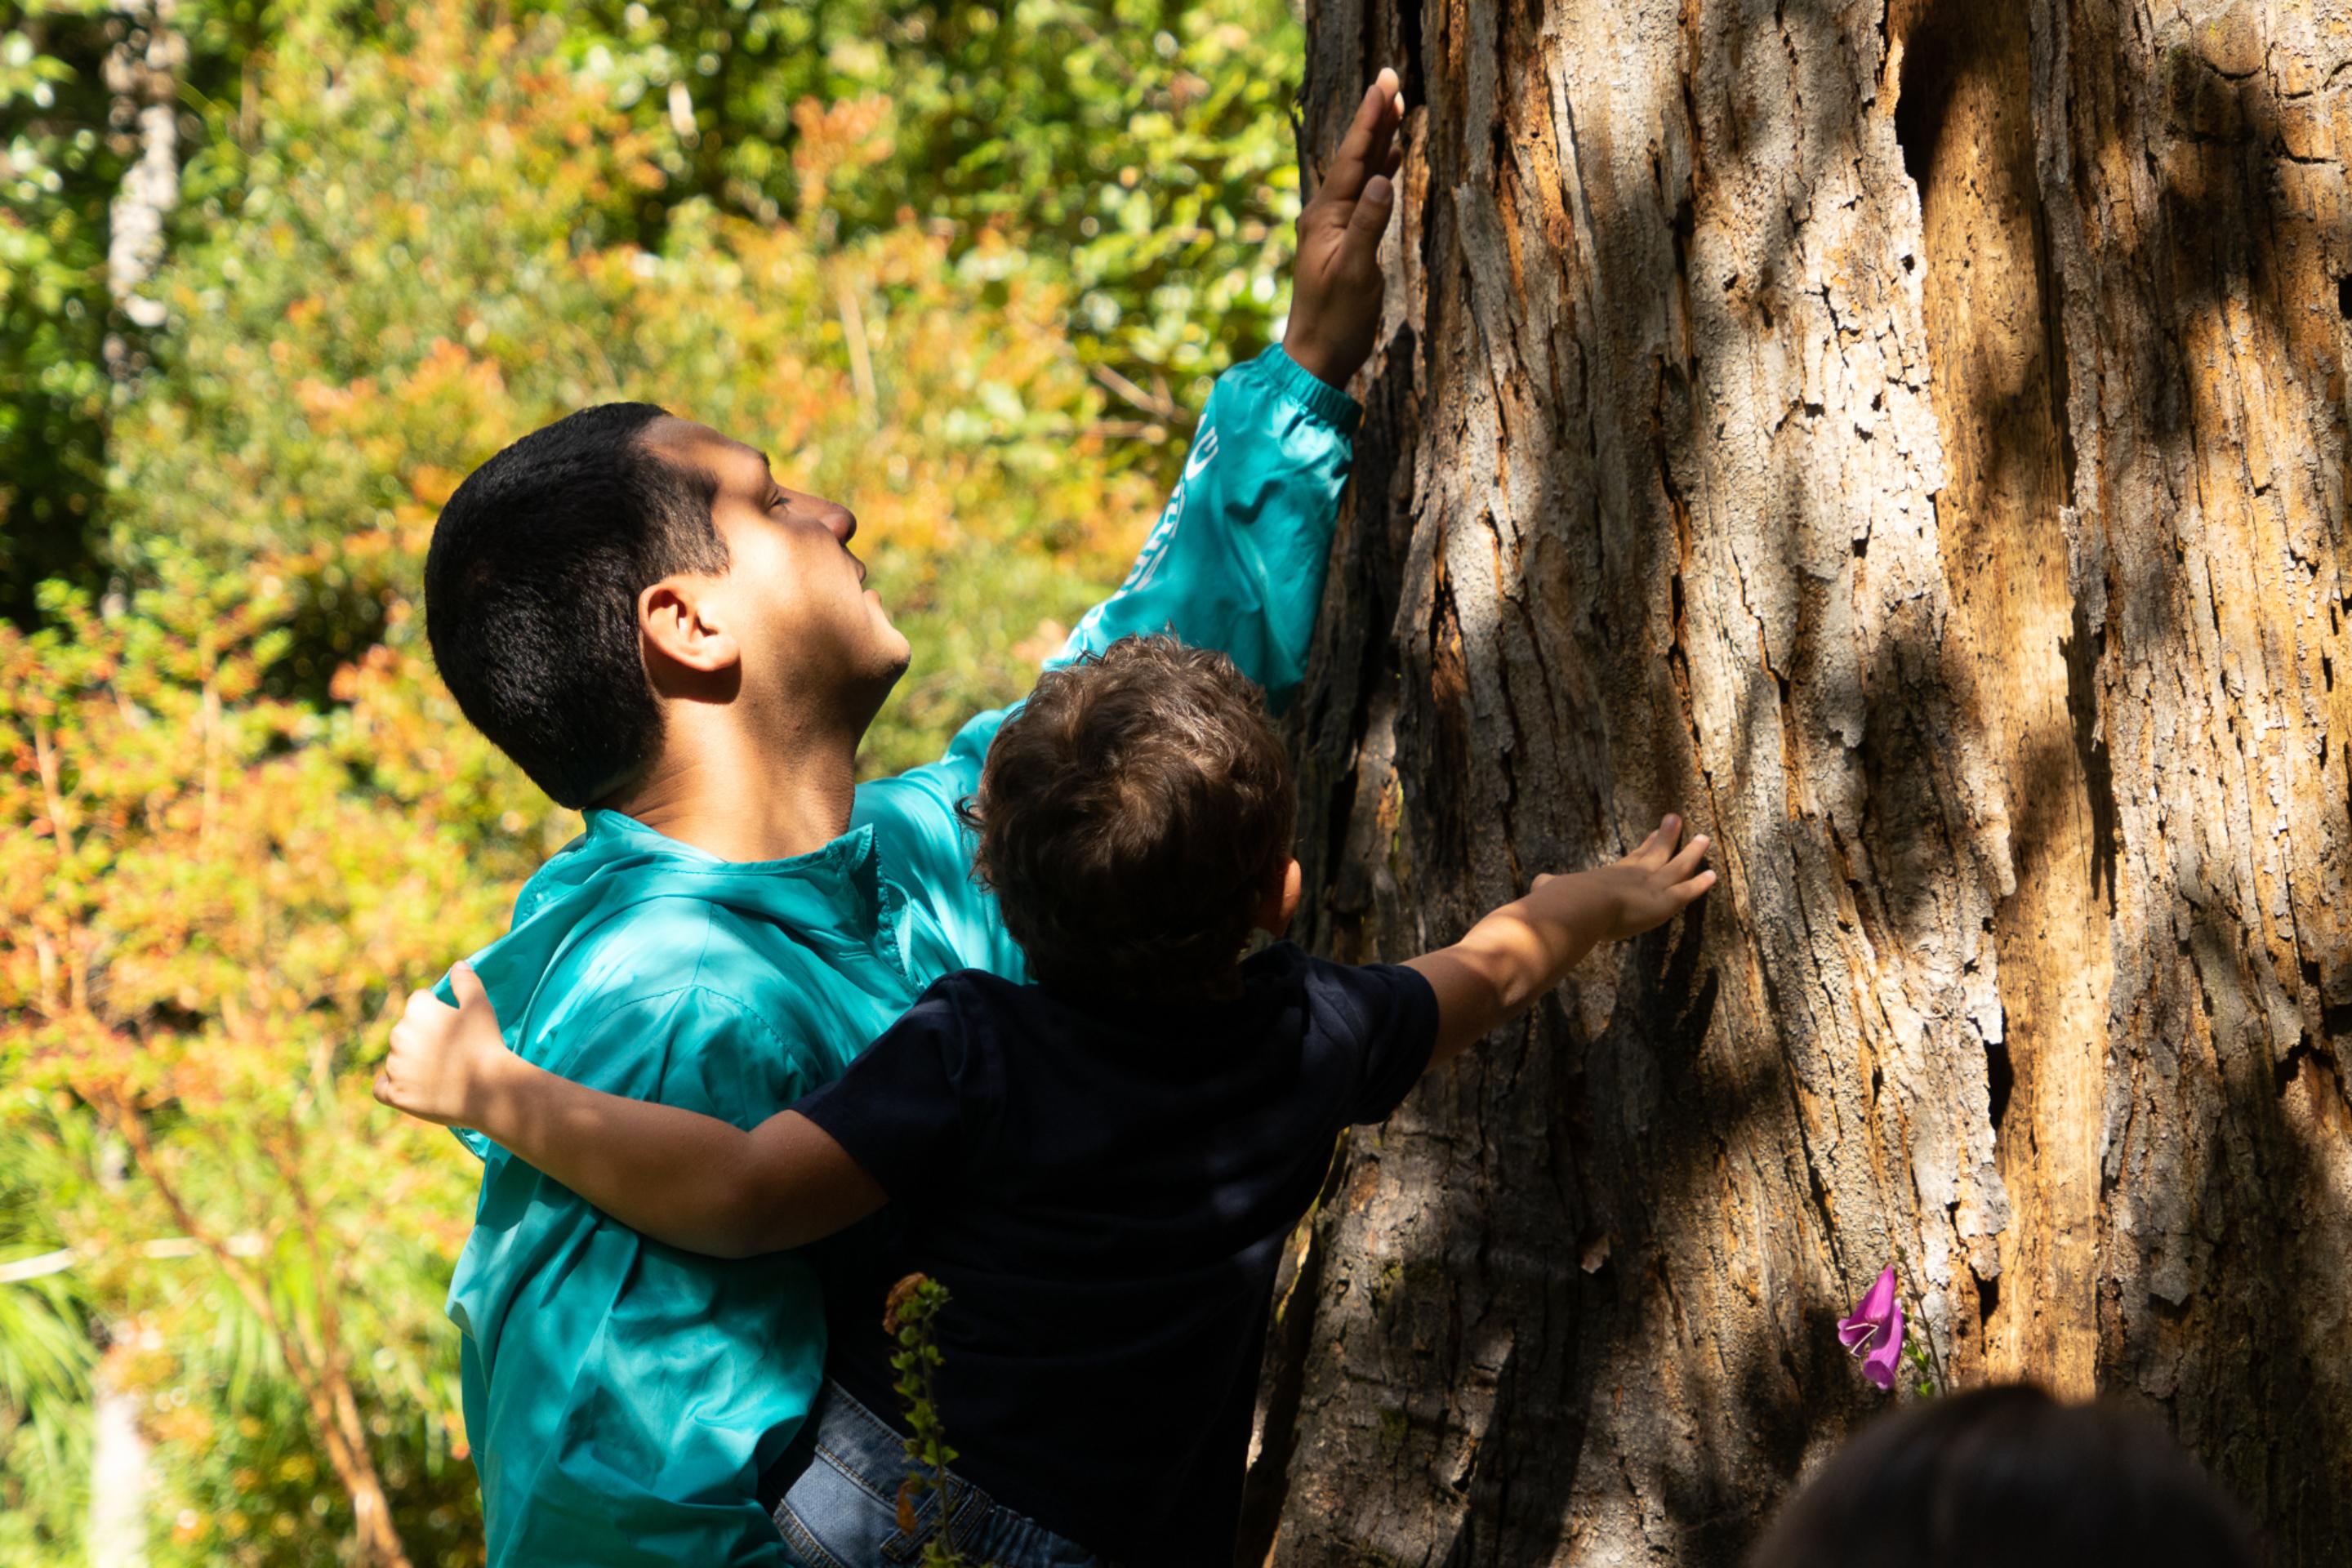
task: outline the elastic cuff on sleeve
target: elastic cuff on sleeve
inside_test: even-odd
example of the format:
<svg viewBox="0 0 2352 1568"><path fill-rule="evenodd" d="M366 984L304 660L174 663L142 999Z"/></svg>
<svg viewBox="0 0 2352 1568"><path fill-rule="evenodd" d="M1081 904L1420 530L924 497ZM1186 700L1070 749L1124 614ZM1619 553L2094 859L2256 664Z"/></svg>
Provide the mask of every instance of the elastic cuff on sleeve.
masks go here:
<svg viewBox="0 0 2352 1568"><path fill-rule="evenodd" d="M1258 359L1277 389L1316 416L1349 437L1354 434L1362 416L1361 405L1343 389L1333 386L1295 362L1279 344L1268 348Z"/></svg>

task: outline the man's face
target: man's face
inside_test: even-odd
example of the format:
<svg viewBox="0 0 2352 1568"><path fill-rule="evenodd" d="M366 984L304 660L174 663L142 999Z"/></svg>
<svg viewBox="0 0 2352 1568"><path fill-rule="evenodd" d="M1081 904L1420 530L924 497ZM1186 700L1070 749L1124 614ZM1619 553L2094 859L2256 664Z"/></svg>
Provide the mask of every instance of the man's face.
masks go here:
<svg viewBox="0 0 2352 1568"><path fill-rule="evenodd" d="M877 595L864 587L866 567L847 548L858 526L847 508L778 486L764 454L698 424L667 418L646 431L649 442L661 455L711 474L717 483L712 517L730 554L730 567L712 590L741 647L743 688L793 702L825 704L864 726L908 662L910 646L890 621Z"/></svg>

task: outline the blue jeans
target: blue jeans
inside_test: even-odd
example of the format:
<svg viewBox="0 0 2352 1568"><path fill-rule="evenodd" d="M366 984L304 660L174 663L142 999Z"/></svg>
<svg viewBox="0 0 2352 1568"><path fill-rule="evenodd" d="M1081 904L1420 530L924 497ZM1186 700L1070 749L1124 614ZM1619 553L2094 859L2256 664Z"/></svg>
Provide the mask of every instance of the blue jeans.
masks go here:
<svg viewBox="0 0 2352 1568"><path fill-rule="evenodd" d="M916 1506L915 1531L901 1531L897 1521L899 1482L910 1472L900 1435L836 1384L829 1381L779 1470L792 1477L772 1515L789 1551L803 1568L873 1568L916 1562L922 1549L940 1530L941 1497L927 1489ZM1102 1568L1096 1555L994 1501L950 1472L945 1525L949 1543L970 1562L1002 1568Z"/></svg>

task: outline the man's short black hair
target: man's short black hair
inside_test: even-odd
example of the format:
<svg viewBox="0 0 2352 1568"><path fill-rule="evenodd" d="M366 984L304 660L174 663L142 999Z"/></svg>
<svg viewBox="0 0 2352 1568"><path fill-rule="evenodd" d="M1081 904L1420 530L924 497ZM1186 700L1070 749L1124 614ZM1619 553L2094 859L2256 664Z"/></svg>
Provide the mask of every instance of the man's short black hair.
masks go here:
<svg viewBox="0 0 2352 1568"><path fill-rule="evenodd" d="M1223 653L1186 647L1166 637L1129 637L1076 665L1045 673L1023 708L1004 723L987 753L977 803L965 813L979 833L975 871L996 893L1003 917L1039 981L1067 990L1130 997L1183 994L1215 982L1236 963L1256 910L1289 861L1297 799L1287 755L1265 715L1262 694Z"/></svg>
<svg viewBox="0 0 2352 1568"><path fill-rule="evenodd" d="M643 666L636 606L641 591L673 573L724 571L730 558L711 516L716 480L649 449L645 432L667 412L652 404L623 403L590 407L522 437L481 464L455 491L437 521L425 568L426 631L439 671L468 719L558 804L580 808L610 793L652 759L662 734L661 711Z"/></svg>

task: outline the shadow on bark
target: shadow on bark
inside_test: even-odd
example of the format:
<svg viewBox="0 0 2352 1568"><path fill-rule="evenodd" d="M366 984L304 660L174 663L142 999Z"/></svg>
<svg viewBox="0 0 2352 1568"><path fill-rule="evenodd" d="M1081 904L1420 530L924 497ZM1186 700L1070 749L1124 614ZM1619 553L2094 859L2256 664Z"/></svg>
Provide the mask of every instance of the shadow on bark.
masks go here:
<svg viewBox="0 0 2352 1568"><path fill-rule="evenodd" d="M1850 39L1851 16L1797 0L1771 8L1685 7L1681 100L1661 105L1646 192L1609 189L1604 147L1555 148L1529 65L1549 12L1329 6L1313 23L1384 47L1317 58L1307 114L1327 142L1374 59L1405 55L1418 122L1400 267L1428 288L1389 341L1325 614L1318 682L1297 718L1307 883L1325 891L1308 941L1344 957L1398 956L1444 940L1545 856L1580 865L1617 851L1628 804L1687 801L1698 826L1738 831L1744 905L1644 944L1349 1151L1315 1235L1312 1280L1284 1325L1244 1562L1264 1561L1286 1500L1281 1562L1576 1562L1596 1517L1666 1563L1731 1563L1811 1450L1876 1404L1835 1345L1836 1298L1920 1235L1950 1249L1934 1319L1941 1352L1977 1356L2001 1299L1972 1191L1940 1189L1906 1162L1935 1097L1978 1099L1990 1147L2021 1138L2010 1099L2033 1090L1995 1026L1969 1061L1969 976L1907 963L1919 941L1988 926L2006 876L2061 845L2077 784L2092 822L2084 877L2108 910L2137 900L2159 922L2181 904L2128 835L2155 777L2114 751L2116 705L2135 700L2126 663L2189 638L2188 563L2176 549L2107 550L2108 515L2086 515L2055 650L2061 722L2021 752L1995 855L1951 749L1954 679L1935 597L1837 655L1845 548L1798 473L1836 454L1821 406L1791 406L1770 501L1786 526L1727 556L1725 520L1759 510L1757 493L1712 494L1698 453L1722 432L1715 393L1738 371L1694 321L1794 332L1807 222L1791 205L1767 215L1756 276L1701 275L1730 202L1709 171L1773 128L1741 96L1780 69L1800 85L1799 178L1833 177L1843 88L1805 75ZM2215 958L2155 955L2108 1027L2147 1049L2108 1053L2106 1203L2171 1201L2134 1183L2134 1139L2171 1139L2181 1211L2142 1228L2102 1222L2100 1377L2166 1402L2181 1431L2315 1563L2352 1534L2340 1490L2314 1484L2343 1470L2342 1306L2286 1311L2270 1279L2324 1283L2339 1249L2311 1216L2277 1214L2275 1194L2342 1186L2307 1127L2346 1111L2333 1020L2279 1061L2257 1026L2221 1047L2216 1092L2174 1095L2161 1129L2138 1082L2184 1072L2161 1036L2200 1006L2179 977L2211 970L2224 1000L2257 997L2237 923L2262 914L2207 900ZM2084 289L2147 278L2126 384L2150 398L2144 432L2176 466L2197 440L2191 356L2168 311L2250 308L2306 344L2256 237L2286 222L2273 174L2291 132L2263 81L2194 51L2137 80L2110 8L2068 10L2066 47L2108 73L2067 100L2084 192L2148 92L2163 92L2186 154L2148 173L2157 203L2128 242L2096 233L2099 279L2061 277L2053 222L2041 207L2053 168L2035 145L2011 143L2003 174L2032 205L2040 368L1973 377L1989 489L2073 497L2102 453L2071 448L2075 405L2098 415L2105 388L2070 385ZM1892 134L1916 178L1946 158L1944 105L1991 56L1971 6L1935 0L1913 8ZM1698 733L1688 637L1733 627L1759 645L1717 735ZM2142 1236L2201 1246L2150 1345L2133 1303L2168 1260L2129 1256ZM2212 1248L2248 1215L2261 1281L2230 1282ZM2232 1392L2217 1360L2242 1346L2294 1346ZM1495 236L1527 237L1499 310ZM1786 773L1825 797L1779 803L1754 784ZM2280 1405L2309 1414L2302 1452L2278 1442ZM1853 973L1814 952L1869 951L1885 966ZM1492 411L1492 447L1460 439ZM1852 562L1893 548L1861 533ZM2043 5L2032 47L2055 47Z"/></svg>
<svg viewBox="0 0 2352 1568"><path fill-rule="evenodd" d="M2178 1077L2171 1114L2138 1118L2110 1155L2110 1181L2149 1221L2134 1234L2110 1236L2103 1285L2115 1308L2103 1315L2102 1385L2156 1405L2222 1484L2265 1524L2275 1563L2295 1568L2340 1562L2341 1543L2352 1538L2352 1492L2338 1483L2352 1463L2352 1383L2347 1383L2346 1347L2352 1344L2352 1307L2343 1289L2345 1258L2352 1256L2352 1214L2326 1195L2343 1193L2352 1170L2352 1105L2335 1035L2309 1035L2274 1061L2261 1020L2231 1003L2241 993L2245 932L2233 911L2213 905L2200 910L2182 942L2187 963L2161 980L2143 1003L2171 1028L2172 1059L2150 1059L2142 1069Z"/></svg>

